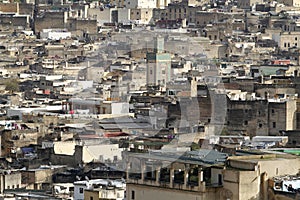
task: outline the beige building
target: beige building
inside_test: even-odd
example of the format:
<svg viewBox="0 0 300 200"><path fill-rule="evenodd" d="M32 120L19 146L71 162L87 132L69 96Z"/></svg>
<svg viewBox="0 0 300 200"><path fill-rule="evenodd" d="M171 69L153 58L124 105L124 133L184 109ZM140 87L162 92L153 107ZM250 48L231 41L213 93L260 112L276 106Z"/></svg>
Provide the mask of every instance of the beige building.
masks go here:
<svg viewBox="0 0 300 200"><path fill-rule="evenodd" d="M280 0L277 2L282 3L287 6L298 7L300 7L300 0Z"/></svg>
<svg viewBox="0 0 300 200"><path fill-rule="evenodd" d="M0 193L3 194L4 190L11 189L18 189L22 187L21 183L22 177L21 179L21 174L20 172L16 172L4 171L6 172L1 172L0 179Z"/></svg>
<svg viewBox="0 0 300 200"><path fill-rule="evenodd" d="M263 0L238 0L238 8L247 9L252 9L250 8L256 4L263 3Z"/></svg>
<svg viewBox="0 0 300 200"><path fill-rule="evenodd" d="M192 162L188 159L178 159L168 166L168 170L158 167L167 162L165 157L161 154L159 157L155 155L139 156L140 159L141 175L136 168L134 175L132 172L133 165L128 162L129 168L127 178L127 200L170 199L177 200L178 199L225 200L269 200L268 179L277 176L288 174L294 174L299 173L300 159L295 156L284 154L263 154L258 155L248 154L245 151L245 156L235 156L227 158L227 164L219 166L215 163L209 166L205 164L205 157L198 159L194 158ZM192 184L195 169L198 169L198 179L196 184ZM135 154L134 158L136 166L139 163ZM179 173L183 173L182 182L179 181L180 177ZM172 160L172 156L169 156L168 160ZM152 159L150 164L147 159Z"/></svg>
<svg viewBox="0 0 300 200"><path fill-rule="evenodd" d="M227 194L231 194L229 199L236 200L243 200L250 199L265 200L269 199L268 196L268 179L272 177L277 176L289 174L295 174L299 172L300 159L294 156L274 154L270 154L268 155L237 156L228 158L229 166L223 172L223 183L224 189Z"/></svg>
<svg viewBox="0 0 300 200"><path fill-rule="evenodd" d="M151 22L152 18L153 9L149 8L137 8L133 9L130 9L130 20L135 22L139 24L149 24Z"/></svg>
<svg viewBox="0 0 300 200"><path fill-rule="evenodd" d="M292 31L294 32L283 32L279 34L273 34L272 38L277 42L280 49L284 50L288 50L289 48L296 47L296 48L299 47L300 43L299 42L300 36L300 32L296 32Z"/></svg>
<svg viewBox="0 0 300 200"><path fill-rule="evenodd" d="M225 161L226 154L220 153L216 151L203 149L198 151L184 152L162 152L153 152L145 154L140 154L130 153L126 154L127 164L127 187L126 191L128 200L172 199L185 199L189 200L196 199L221 199L222 191L222 175L220 170L214 170L219 168L223 169L223 161ZM212 158L210 163L207 162ZM220 174L215 174L216 172Z"/></svg>

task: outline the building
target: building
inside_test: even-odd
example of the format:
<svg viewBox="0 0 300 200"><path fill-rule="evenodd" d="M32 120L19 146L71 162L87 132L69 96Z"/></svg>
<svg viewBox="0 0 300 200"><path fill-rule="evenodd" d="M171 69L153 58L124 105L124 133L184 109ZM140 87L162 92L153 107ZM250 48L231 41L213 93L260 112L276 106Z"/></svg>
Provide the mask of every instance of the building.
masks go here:
<svg viewBox="0 0 300 200"><path fill-rule="evenodd" d="M8 170L6 171L2 171L0 175L0 192L2 195L5 191L6 190L14 189L18 189L22 187L22 183L21 182L22 178L21 177L21 172L15 171L17 172L13 172Z"/></svg>
<svg viewBox="0 0 300 200"><path fill-rule="evenodd" d="M280 0L277 2L282 3L287 6L296 7L300 7L300 1L298 0Z"/></svg>
<svg viewBox="0 0 300 200"><path fill-rule="evenodd" d="M238 0L237 5L238 8L246 9L250 9L257 4L262 4L263 2L263 0Z"/></svg>
<svg viewBox="0 0 300 200"><path fill-rule="evenodd" d="M223 185L225 194L227 194L229 199L239 200L250 199L256 199L265 200L270 199L268 193L268 179L276 176L280 176L288 174L297 174L299 171L298 167L299 158L285 154L269 154L251 155L247 154L244 156L236 156L228 158L228 167L222 172L223 178Z"/></svg>
<svg viewBox="0 0 300 200"><path fill-rule="evenodd" d="M224 163L227 155L213 150L208 150L202 149L197 151L181 152L174 150L172 152L156 151L145 153L129 153L126 155L127 169L127 200L133 200L168 199L220 199L222 183L222 174L217 173Z"/></svg>
<svg viewBox="0 0 300 200"><path fill-rule="evenodd" d="M124 199L125 196L126 186L125 182L122 180L114 180L94 179L90 180L86 179L88 180L74 182L74 200L89 200L94 199L92 200L113 199L120 200Z"/></svg>
<svg viewBox="0 0 300 200"><path fill-rule="evenodd" d="M171 54L166 52L164 52L164 38L159 37L154 39L155 43L155 48L153 53L147 53L147 84L150 85L157 85L166 86L166 85L171 79Z"/></svg>

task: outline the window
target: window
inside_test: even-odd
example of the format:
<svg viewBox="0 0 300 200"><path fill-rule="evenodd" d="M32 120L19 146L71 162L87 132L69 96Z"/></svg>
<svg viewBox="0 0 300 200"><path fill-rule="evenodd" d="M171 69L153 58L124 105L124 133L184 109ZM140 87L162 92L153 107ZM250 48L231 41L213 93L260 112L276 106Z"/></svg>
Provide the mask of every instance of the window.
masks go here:
<svg viewBox="0 0 300 200"><path fill-rule="evenodd" d="M94 200L93 197L90 197L90 200Z"/></svg>
<svg viewBox="0 0 300 200"><path fill-rule="evenodd" d="M297 41L297 37L295 37L296 42Z"/></svg>
<svg viewBox="0 0 300 200"><path fill-rule="evenodd" d="M79 193L82 194L83 192L83 188L79 188Z"/></svg>
<svg viewBox="0 0 300 200"><path fill-rule="evenodd" d="M285 48L287 46L285 42L284 45Z"/></svg>
<svg viewBox="0 0 300 200"><path fill-rule="evenodd" d="M259 128L262 128L262 124L260 122L259 124Z"/></svg>
<svg viewBox="0 0 300 200"><path fill-rule="evenodd" d="M276 122L273 122L272 124L273 128L276 128Z"/></svg>
<svg viewBox="0 0 300 200"><path fill-rule="evenodd" d="M244 125L248 125L248 121L244 121Z"/></svg>
<svg viewBox="0 0 300 200"><path fill-rule="evenodd" d="M135 198L135 191L131 191L131 199L134 200Z"/></svg>
<svg viewBox="0 0 300 200"><path fill-rule="evenodd" d="M271 111L274 115L275 112L273 108Z"/></svg>
<svg viewBox="0 0 300 200"><path fill-rule="evenodd" d="M165 70L162 70L162 74L165 74Z"/></svg>

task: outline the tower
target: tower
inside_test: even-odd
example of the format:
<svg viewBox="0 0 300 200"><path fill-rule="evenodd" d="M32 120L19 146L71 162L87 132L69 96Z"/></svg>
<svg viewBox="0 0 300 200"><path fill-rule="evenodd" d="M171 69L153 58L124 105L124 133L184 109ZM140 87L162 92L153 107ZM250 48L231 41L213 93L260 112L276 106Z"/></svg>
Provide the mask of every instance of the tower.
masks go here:
<svg viewBox="0 0 300 200"><path fill-rule="evenodd" d="M150 85L159 85L165 87L167 82L168 83L171 79L171 54L164 51L164 39L165 38L157 36L159 37L154 38L154 52L148 52L146 57L147 61L147 84Z"/></svg>

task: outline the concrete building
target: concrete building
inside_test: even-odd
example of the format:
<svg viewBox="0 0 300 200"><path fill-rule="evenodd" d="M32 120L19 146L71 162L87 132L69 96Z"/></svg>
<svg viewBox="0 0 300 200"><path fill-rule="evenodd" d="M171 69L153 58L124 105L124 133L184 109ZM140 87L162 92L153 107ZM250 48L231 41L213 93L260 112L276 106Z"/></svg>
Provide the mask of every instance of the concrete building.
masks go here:
<svg viewBox="0 0 300 200"><path fill-rule="evenodd" d="M298 0L280 0L277 2L282 3L287 6L296 7L300 7L300 1Z"/></svg>
<svg viewBox="0 0 300 200"><path fill-rule="evenodd" d="M19 172L12 172L8 170L6 171L2 171L0 175L0 193L3 194L5 190L16 189L18 189L22 187L22 183L21 182L22 178L21 177L21 173Z"/></svg>
<svg viewBox="0 0 300 200"><path fill-rule="evenodd" d="M237 4L238 6L236 7L243 9L251 9L255 4L259 4L263 3L263 0L238 0Z"/></svg>
<svg viewBox="0 0 300 200"><path fill-rule="evenodd" d="M295 47L295 48L299 47L300 43L299 42L300 36L300 32L297 32L294 31L290 32L282 32L279 34L273 34L272 38L277 42L280 49L284 50L288 50L290 48Z"/></svg>
<svg viewBox="0 0 300 200"><path fill-rule="evenodd" d="M152 152L145 154L129 153L126 155L127 159L127 200L133 200L168 199L220 199L221 194L219 189L222 187L222 174L215 174L215 168L222 166L222 162L225 161L226 154L219 153L213 150L205 150L204 149L197 151L185 152L164 152L162 151ZM180 158L177 156L181 155Z"/></svg>
<svg viewBox="0 0 300 200"><path fill-rule="evenodd" d="M157 4L157 0L126 0L126 2L124 2L124 7L129 8L156 8Z"/></svg>
<svg viewBox="0 0 300 200"><path fill-rule="evenodd" d="M138 24L149 24L152 20L152 15L153 9L151 8L133 8L135 9L130 9L130 20Z"/></svg>
<svg viewBox="0 0 300 200"><path fill-rule="evenodd" d="M230 157L228 160L228 168L222 172L223 177L223 181L224 193L228 195L227 199L228 198L236 200L253 199L265 200L269 199L268 190L268 179L275 176L279 176L289 174L296 174L299 170L297 166L300 160L294 156L274 154L270 154L268 155L252 155Z"/></svg>
<svg viewBox="0 0 300 200"><path fill-rule="evenodd" d="M41 33L40 32L40 37L43 39L45 39L57 40L69 38L71 37L71 32L65 31L67 30L63 30L57 29L58 30L52 29L43 29Z"/></svg>
<svg viewBox="0 0 300 200"><path fill-rule="evenodd" d="M244 133L252 137L256 135L267 136L267 135L274 136L279 135L280 131L289 130L296 130L296 111L297 109L295 100L280 101L254 100L247 100L230 100L227 109L227 123L226 127L229 132Z"/></svg>
<svg viewBox="0 0 300 200"><path fill-rule="evenodd" d="M121 180L111 180L97 179L94 179L90 180L80 181L74 182L74 200L88 200L113 199L119 200L124 199L126 188L126 184Z"/></svg>

